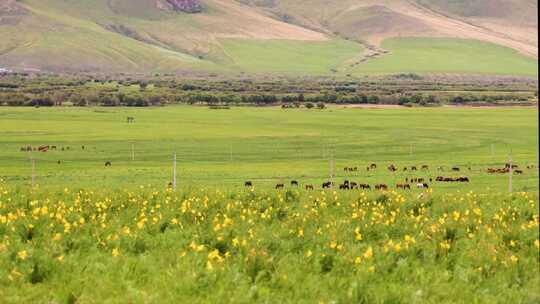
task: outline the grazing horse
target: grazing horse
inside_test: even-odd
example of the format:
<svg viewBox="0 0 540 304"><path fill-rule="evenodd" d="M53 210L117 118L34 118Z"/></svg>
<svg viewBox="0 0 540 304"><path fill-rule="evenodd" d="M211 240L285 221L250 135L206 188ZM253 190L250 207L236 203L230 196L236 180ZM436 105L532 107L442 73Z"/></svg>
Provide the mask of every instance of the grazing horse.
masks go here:
<svg viewBox="0 0 540 304"><path fill-rule="evenodd" d="M48 145L43 145L38 147L38 151L43 152L47 152L49 150L50 146Z"/></svg>
<svg viewBox="0 0 540 304"><path fill-rule="evenodd" d="M330 181L326 181L328 182L324 182L322 185L322 188L325 189L330 189L332 186L334 184Z"/></svg>
<svg viewBox="0 0 540 304"><path fill-rule="evenodd" d="M460 168L456 166L454 166L453 168L452 166L452 171L459 172L460 170Z"/></svg>
<svg viewBox="0 0 540 304"><path fill-rule="evenodd" d="M369 168L372 169L376 169L377 167L378 166L374 163L370 164Z"/></svg>
<svg viewBox="0 0 540 304"><path fill-rule="evenodd" d="M299 185L298 181L294 180L292 181L291 182L291 186L299 186Z"/></svg>
<svg viewBox="0 0 540 304"><path fill-rule="evenodd" d="M305 185L305 189L308 190L314 190L314 186L312 185Z"/></svg>
<svg viewBox="0 0 540 304"><path fill-rule="evenodd" d="M398 171L397 170L397 169L395 165L392 164L388 166L388 170L392 172Z"/></svg>
<svg viewBox="0 0 540 304"><path fill-rule="evenodd" d="M364 190L371 190L371 188L369 184L360 184L359 187Z"/></svg>
<svg viewBox="0 0 540 304"><path fill-rule="evenodd" d="M283 189L284 188L284 184L280 183L281 184L276 184L275 189Z"/></svg>
<svg viewBox="0 0 540 304"><path fill-rule="evenodd" d="M112 166L112 163L110 161L106 161L108 162L105 162L105 166L108 167Z"/></svg>
<svg viewBox="0 0 540 304"><path fill-rule="evenodd" d="M245 187L253 187L253 183L250 181L246 181L244 184Z"/></svg>
<svg viewBox="0 0 540 304"><path fill-rule="evenodd" d="M378 190L386 190L384 191L388 190L388 186L385 184L379 184L375 186L375 189Z"/></svg>
<svg viewBox="0 0 540 304"><path fill-rule="evenodd" d="M422 165L421 169L424 170L429 170L429 166L427 165Z"/></svg>

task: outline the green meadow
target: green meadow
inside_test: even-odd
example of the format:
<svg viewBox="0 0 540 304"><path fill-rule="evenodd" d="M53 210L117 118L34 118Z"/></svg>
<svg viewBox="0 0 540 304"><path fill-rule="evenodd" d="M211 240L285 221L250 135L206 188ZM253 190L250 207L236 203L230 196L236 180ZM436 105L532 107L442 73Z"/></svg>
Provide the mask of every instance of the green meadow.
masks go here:
<svg viewBox="0 0 540 304"><path fill-rule="evenodd" d="M538 163L538 113L536 108L455 108L349 109L333 107L323 110L235 107L228 110L213 110L205 107L173 106L155 108L0 108L0 177L8 183L21 186L30 184L32 157L36 163L36 181L41 187L60 186L108 187L142 185L164 186L172 180L173 154L177 155L177 176L179 184L188 187L194 186L241 187L244 181L251 180L256 186L269 187L295 179L304 184L313 184L318 187L334 173L336 182L346 179L372 184L385 183L392 185L412 176L426 177L465 175L473 178L470 184L436 184L441 189L506 189L508 176L504 175L487 175L487 167L502 167L511 152L513 160L525 170L524 174L514 178L515 190L537 190L538 171L524 168ZM58 149L45 152L20 152L22 146L54 145ZM430 165L429 171L415 173L400 171L403 166ZM385 169L391 163L401 168L393 174ZM343 167L360 167L357 173L345 173ZM377 170L368 171L364 168L371 163L379 164ZM450 172L451 166L460 166L461 172ZM126 123L127 116L135 117L135 123ZM113 164L109 168L103 165L108 161Z"/></svg>
<svg viewBox="0 0 540 304"><path fill-rule="evenodd" d="M538 289L538 111L534 108L442 108L350 109L334 107L323 110L239 107L219 111L192 105L148 108L0 108L0 303L292 303L536 303L540 297ZM411 177L428 178L438 176L469 176L469 184L429 182L430 189L396 190L395 185ZM371 185L387 183L390 191L321 189L321 182L328 180L333 170L336 184L346 179ZM514 193L508 194L508 175L487 175L487 167L503 167L509 153L524 173L513 175ZM21 146L55 145L57 149L46 152L20 152ZM178 190L166 186L171 181L173 153L177 156ZM429 165L429 170L403 172L402 167ZM37 186L31 189L31 162L34 158ZM400 170L392 174L385 167L394 163ZM358 172L343 172L345 167L359 167ZM284 189L274 190L276 183L285 183ZM288 184L293 179L299 181L299 188ZM365 170L373 162L379 166L374 170ZM136 122L127 124L127 117L134 117ZM243 187L248 179L254 187ZM458 165L460 173L449 170ZM305 189L305 185L315 185L313 190Z"/></svg>
<svg viewBox="0 0 540 304"><path fill-rule="evenodd" d="M354 42L338 39L319 42L275 40L262 41L257 40L229 39L223 41L223 47L225 55L230 58L232 68L250 72L256 72L283 73L307 75L325 75L337 70L344 62L360 54L363 50L362 46Z"/></svg>
<svg viewBox="0 0 540 304"><path fill-rule="evenodd" d="M434 38L395 38L384 40L382 47L391 53L369 61L352 69L351 73L368 74L388 74L404 72L413 72L423 74L449 73L454 74L496 74L533 76L538 75L538 61L520 54L511 49L489 43L471 40Z"/></svg>

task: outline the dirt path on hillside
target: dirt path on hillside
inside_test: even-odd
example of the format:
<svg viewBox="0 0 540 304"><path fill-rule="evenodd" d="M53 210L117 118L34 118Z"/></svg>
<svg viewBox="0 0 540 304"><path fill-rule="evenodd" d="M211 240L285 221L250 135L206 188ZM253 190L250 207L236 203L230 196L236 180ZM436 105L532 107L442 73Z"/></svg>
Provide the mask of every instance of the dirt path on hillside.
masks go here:
<svg viewBox="0 0 540 304"><path fill-rule="evenodd" d="M402 4L402 9L406 10L408 15L412 16L419 19L435 28L439 32L444 35L461 38L483 40L512 48L526 55L536 58L538 58L538 45L525 40L509 36L509 35L491 30L487 28L478 26L443 15L416 4L409 0Z"/></svg>
<svg viewBox="0 0 540 304"><path fill-rule="evenodd" d="M486 19L471 21L467 21L447 16L420 5L412 0L359 0L348 8L343 12L352 11L361 8L373 7L382 5L400 15L406 16L414 20L418 21L418 29L399 29L399 32L385 31L371 35L366 39L371 43L375 45L379 45L387 38L408 36L447 37L479 40L493 43L511 48L516 50L523 54L534 58L538 58L538 41L534 33L530 33L531 27L525 27L513 26L509 28L504 25L497 24ZM425 29L426 25L429 30Z"/></svg>

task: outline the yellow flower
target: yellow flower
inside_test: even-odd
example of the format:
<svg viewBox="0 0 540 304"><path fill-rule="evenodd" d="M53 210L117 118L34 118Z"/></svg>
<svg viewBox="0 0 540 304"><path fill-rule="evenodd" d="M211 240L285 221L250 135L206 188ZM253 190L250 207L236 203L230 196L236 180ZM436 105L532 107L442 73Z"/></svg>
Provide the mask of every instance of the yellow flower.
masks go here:
<svg viewBox="0 0 540 304"><path fill-rule="evenodd" d="M446 250L449 250L451 247L450 243L446 240L442 242L440 242L440 247Z"/></svg>
<svg viewBox="0 0 540 304"><path fill-rule="evenodd" d="M371 273L375 272L375 266L370 266L368 269L369 272Z"/></svg>
<svg viewBox="0 0 540 304"><path fill-rule="evenodd" d="M373 250L371 246L364 252L363 257L366 259L370 259L373 255Z"/></svg>
<svg viewBox="0 0 540 304"><path fill-rule="evenodd" d="M112 251L112 256L115 257L119 256L120 254L120 253L118 249L119 248L114 248Z"/></svg>
<svg viewBox="0 0 540 304"><path fill-rule="evenodd" d="M519 259L515 256L513 254L510 258L511 262L515 264L516 263L517 263Z"/></svg>
<svg viewBox="0 0 540 304"><path fill-rule="evenodd" d="M360 257L356 257L355 260L355 264L359 265L360 264L362 263L362 258Z"/></svg>
<svg viewBox="0 0 540 304"><path fill-rule="evenodd" d="M23 251L19 251L17 254L17 257L22 260L25 260L28 256L28 254L26 250L21 250Z"/></svg>
<svg viewBox="0 0 540 304"><path fill-rule="evenodd" d="M538 248L540 248L540 243L539 239L536 239L534 242L535 246Z"/></svg>
<svg viewBox="0 0 540 304"><path fill-rule="evenodd" d="M312 256L312 251L310 250L308 250L305 255L305 256L309 258L310 257Z"/></svg>
<svg viewBox="0 0 540 304"><path fill-rule="evenodd" d="M59 262L63 262L64 258L64 255L62 255L56 258Z"/></svg>

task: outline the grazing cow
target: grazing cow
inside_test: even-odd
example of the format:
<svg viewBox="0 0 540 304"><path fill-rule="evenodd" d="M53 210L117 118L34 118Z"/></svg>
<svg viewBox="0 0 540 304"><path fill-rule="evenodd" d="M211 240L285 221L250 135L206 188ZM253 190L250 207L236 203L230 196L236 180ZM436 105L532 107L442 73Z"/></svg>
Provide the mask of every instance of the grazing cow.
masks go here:
<svg viewBox="0 0 540 304"><path fill-rule="evenodd" d="M394 165L392 164L388 166L388 170L392 172L393 172L397 171L397 167Z"/></svg>
<svg viewBox="0 0 540 304"><path fill-rule="evenodd" d="M246 181L244 184L245 187L253 187L253 183L250 181Z"/></svg>
<svg viewBox="0 0 540 304"><path fill-rule="evenodd" d="M350 189L358 189L358 184L355 182L351 182L350 185Z"/></svg>
<svg viewBox="0 0 540 304"><path fill-rule="evenodd" d="M505 168L510 168L511 165L513 169L515 169L519 167L519 166L514 164L510 165L510 163L506 163L505 166Z"/></svg>
<svg viewBox="0 0 540 304"><path fill-rule="evenodd" d="M51 150L57 150L57 146L51 146Z"/></svg>
<svg viewBox="0 0 540 304"><path fill-rule="evenodd" d="M291 182L291 186L299 186L299 185L298 181L294 180L292 181Z"/></svg>
<svg viewBox="0 0 540 304"><path fill-rule="evenodd" d="M280 183L281 184L276 184L275 189L284 189L284 184Z"/></svg>
<svg viewBox="0 0 540 304"><path fill-rule="evenodd" d="M110 161L106 161L108 162L105 162L105 166L108 167L112 166L112 163Z"/></svg>
<svg viewBox="0 0 540 304"><path fill-rule="evenodd" d="M429 166L427 165L422 165L421 169L424 170L429 170Z"/></svg>
<svg viewBox="0 0 540 304"><path fill-rule="evenodd" d="M460 170L460 168L456 166L454 166L453 168L452 166L452 171L457 172L461 171Z"/></svg>
<svg viewBox="0 0 540 304"><path fill-rule="evenodd" d="M369 184L360 184L359 187L364 190L371 190L371 188Z"/></svg>
<svg viewBox="0 0 540 304"><path fill-rule="evenodd" d="M412 166L411 169L413 171L417 171L417 167L416 166Z"/></svg>
<svg viewBox="0 0 540 304"><path fill-rule="evenodd" d="M314 186L309 184L310 185L305 185L305 189L308 190L314 190Z"/></svg>
<svg viewBox="0 0 540 304"><path fill-rule="evenodd" d="M516 174L520 175L524 173L522 170L514 170L513 172Z"/></svg>
<svg viewBox="0 0 540 304"><path fill-rule="evenodd" d="M405 167L404 166L403 171L407 171L407 167Z"/></svg>
<svg viewBox="0 0 540 304"><path fill-rule="evenodd" d="M332 188L333 183L330 181L326 181L328 182L324 182L322 185L323 190L324 189L328 189Z"/></svg>
<svg viewBox="0 0 540 304"><path fill-rule="evenodd" d="M370 164L369 168L372 169L376 169L377 167L378 166L374 163Z"/></svg>
<svg viewBox="0 0 540 304"><path fill-rule="evenodd" d="M402 189L404 190L408 189L409 190L411 189L409 184L396 184L396 188L398 189Z"/></svg>

